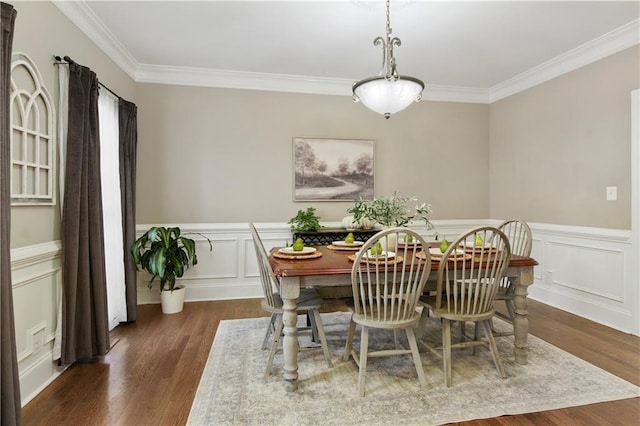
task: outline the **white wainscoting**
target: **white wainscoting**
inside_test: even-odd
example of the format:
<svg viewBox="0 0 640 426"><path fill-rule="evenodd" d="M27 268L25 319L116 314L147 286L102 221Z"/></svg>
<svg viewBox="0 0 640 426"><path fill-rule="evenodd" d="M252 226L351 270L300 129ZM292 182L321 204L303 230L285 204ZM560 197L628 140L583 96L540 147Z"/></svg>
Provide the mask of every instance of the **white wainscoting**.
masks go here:
<svg viewBox="0 0 640 426"><path fill-rule="evenodd" d="M16 338L18 364L22 402L23 406L34 397L60 374L64 370L56 366L52 359L53 343L57 321L57 309L62 279L61 268L61 246L59 241L50 242L11 250L12 281Z"/></svg>
<svg viewBox="0 0 640 426"><path fill-rule="evenodd" d="M630 230L622 230L529 223L533 233L533 244L532 255L540 264L534 271L535 284L528 289L531 298L625 332L640 335L640 331L632 319L639 303L634 297L634 287L639 284L633 282L633 269L639 260L633 258Z"/></svg>
<svg viewBox="0 0 640 426"><path fill-rule="evenodd" d="M632 258L631 231L531 223L534 238L532 255L539 263L534 272L535 284L528 289L531 298L626 332L638 335L639 331L632 319L639 302L634 297L633 267L637 268L638 259ZM23 406L62 372L51 360L61 280L61 248L59 240L11 250L16 337L22 400ZM206 241L196 234L192 237L197 240L199 264L187 272L181 282L187 285L187 301L236 299L262 297L251 236L247 224L189 224L179 225L184 232L198 232L208 236L213 241L213 251L209 253ZM460 233L475 226L500 224L499 220L435 220L440 239L445 238L451 241ZM257 223L257 227L267 249L291 242L291 232L285 223ZM140 272L138 286L139 304L160 302L156 283L151 291L146 286L147 276ZM422 227L415 225L414 229L432 240L434 232L424 232ZM150 227L146 225L137 225L140 234ZM324 223L325 226L338 227L339 223Z"/></svg>
<svg viewBox="0 0 640 426"><path fill-rule="evenodd" d="M531 298L626 332L639 335L638 327L633 324L633 313L638 304L633 298L632 270L634 263L632 256L631 235L630 230L620 230L530 223L533 233L533 243L532 256L540 263L535 269L535 282L528 292ZM183 232L197 232L205 235L213 241L213 251L209 252L207 242L197 235L191 235L197 240L199 264L187 272L181 282L187 285L186 301L215 300L262 297L252 242L247 223L227 224L179 224ZM434 220L440 241L445 237L450 241L462 232L475 226L500 224L500 220ZM285 223L258 223L256 226L267 249L291 242L291 231ZM160 303L157 282L150 291L146 286L147 274L139 274L139 304ZM421 226L413 226L415 230L434 240L434 231L424 232ZM137 225L139 235L151 225ZM338 222L326 222L323 226L340 227Z"/></svg>

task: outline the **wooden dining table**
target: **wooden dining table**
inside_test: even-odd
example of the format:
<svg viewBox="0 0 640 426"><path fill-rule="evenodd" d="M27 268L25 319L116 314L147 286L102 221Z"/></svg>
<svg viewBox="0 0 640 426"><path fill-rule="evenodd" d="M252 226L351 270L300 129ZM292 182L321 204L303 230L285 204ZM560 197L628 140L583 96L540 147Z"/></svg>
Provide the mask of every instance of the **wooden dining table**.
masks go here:
<svg viewBox="0 0 640 426"><path fill-rule="evenodd" d="M351 286L351 273L353 264L348 255L355 253L344 250L334 250L324 246L314 246L321 255L310 259L284 259L273 255L279 251L278 246L270 251L270 264L280 283L280 294L283 301L283 315L284 329L283 350L284 362L283 373L287 392L297 391L298 370L297 357L299 348L297 334L297 302L301 287L338 287ZM509 277L515 287L514 352L516 363L524 365L528 362L528 348L527 287L533 284L533 269L538 263L532 258L512 255L505 276ZM429 278L425 290L435 290L439 263L436 256L433 256Z"/></svg>

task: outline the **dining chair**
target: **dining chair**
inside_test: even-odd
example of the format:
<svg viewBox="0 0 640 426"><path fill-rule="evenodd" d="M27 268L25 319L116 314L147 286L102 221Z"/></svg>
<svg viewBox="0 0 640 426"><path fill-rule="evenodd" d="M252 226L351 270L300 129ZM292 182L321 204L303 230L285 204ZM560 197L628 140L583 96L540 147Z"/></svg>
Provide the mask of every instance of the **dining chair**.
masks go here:
<svg viewBox="0 0 640 426"><path fill-rule="evenodd" d="M358 384L359 395L364 397L367 363L369 358L410 354L413 358L420 386L425 387L426 381L418 349L414 328L421 316L416 309L419 298L422 293L431 268L431 258L428 250L422 251L427 245L424 239L414 231L401 227L381 231L370 238L355 256L351 274L353 303L343 359L348 362L350 355L359 367ZM369 329L394 330L394 348L368 351ZM409 349L398 347L396 336L397 330L404 330L408 341ZM361 327L361 335L359 352L354 347L353 341L357 325ZM381 254L376 250L379 246L386 247ZM411 242L404 241L407 236L413 237Z"/></svg>
<svg viewBox="0 0 640 426"><path fill-rule="evenodd" d="M505 220L498 228L507 236L509 241L512 255L530 257L532 246L532 233L530 228L526 222L516 219ZM506 315L501 312L496 311L497 316L513 324L515 312L514 300L515 292L515 287L510 279L506 277L500 281L500 286L495 300L501 300L505 302L507 313ZM507 335L513 335L513 331L504 333L493 333L500 336Z"/></svg>
<svg viewBox="0 0 640 426"><path fill-rule="evenodd" d="M421 296L419 302L423 307L422 318L427 321L430 313L441 321L442 339L442 347L426 343L427 348L442 359L445 385L450 388L452 382L451 353L452 349L475 347L488 344L496 367L503 379L506 375L495 342L490 323L495 313L493 303L500 286L500 282L510 258L510 244L505 234L495 227L479 227L462 234L456 241L452 243L439 260L436 292ZM451 344L451 322L465 323L470 321L481 324L486 340L480 339L477 332L472 340L461 339L461 341Z"/></svg>
<svg viewBox="0 0 640 426"><path fill-rule="evenodd" d="M266 375L271 374L274 357L279 345L282 335L284 326L283 321L283 302L279 292L279 282L274 273L269 262L269 257L259 236L254 224L250 223L249 225L254 243L264 298L261 303L261 307L272 315L262 345L262 349L267 349L270 339L271 343L266 369ZM313 288L301 288L297 304L298 313L305 313L309 321L310 327L298 327L299 332L311 331L312 335L318 337L328 368L333 366L320 313L319 311L324 301ZM311 346L303 349L315 348L318 346Z"/></svg>

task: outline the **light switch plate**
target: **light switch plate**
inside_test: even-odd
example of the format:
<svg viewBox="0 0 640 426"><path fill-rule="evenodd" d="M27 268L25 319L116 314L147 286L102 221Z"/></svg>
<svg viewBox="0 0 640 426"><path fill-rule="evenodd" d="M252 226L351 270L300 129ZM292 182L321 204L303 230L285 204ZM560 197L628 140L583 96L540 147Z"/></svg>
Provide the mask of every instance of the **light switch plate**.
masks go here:
<svg viewBox="0 0 640 426"><path fill-rule="evenodd" d="M606 200L609 201L616 201L617 199L617 187L615 186L608 186L606 189Z"/></svg>

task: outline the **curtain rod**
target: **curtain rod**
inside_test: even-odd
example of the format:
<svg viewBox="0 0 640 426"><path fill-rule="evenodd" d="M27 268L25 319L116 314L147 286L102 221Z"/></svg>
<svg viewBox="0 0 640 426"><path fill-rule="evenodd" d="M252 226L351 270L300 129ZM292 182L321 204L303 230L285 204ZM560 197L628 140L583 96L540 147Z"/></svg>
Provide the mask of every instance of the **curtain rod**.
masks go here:
<svg viewBox="0 0 640 426"><path fill-rule="evenodd" d="M55 60L54 65L67 64L78 64L74 61L68 56L61 57L57 55L53 55ZM99 85L101 86L113 95L119 99L123 99L116 93L104 84L102 82L98 81Z"/></svg>

